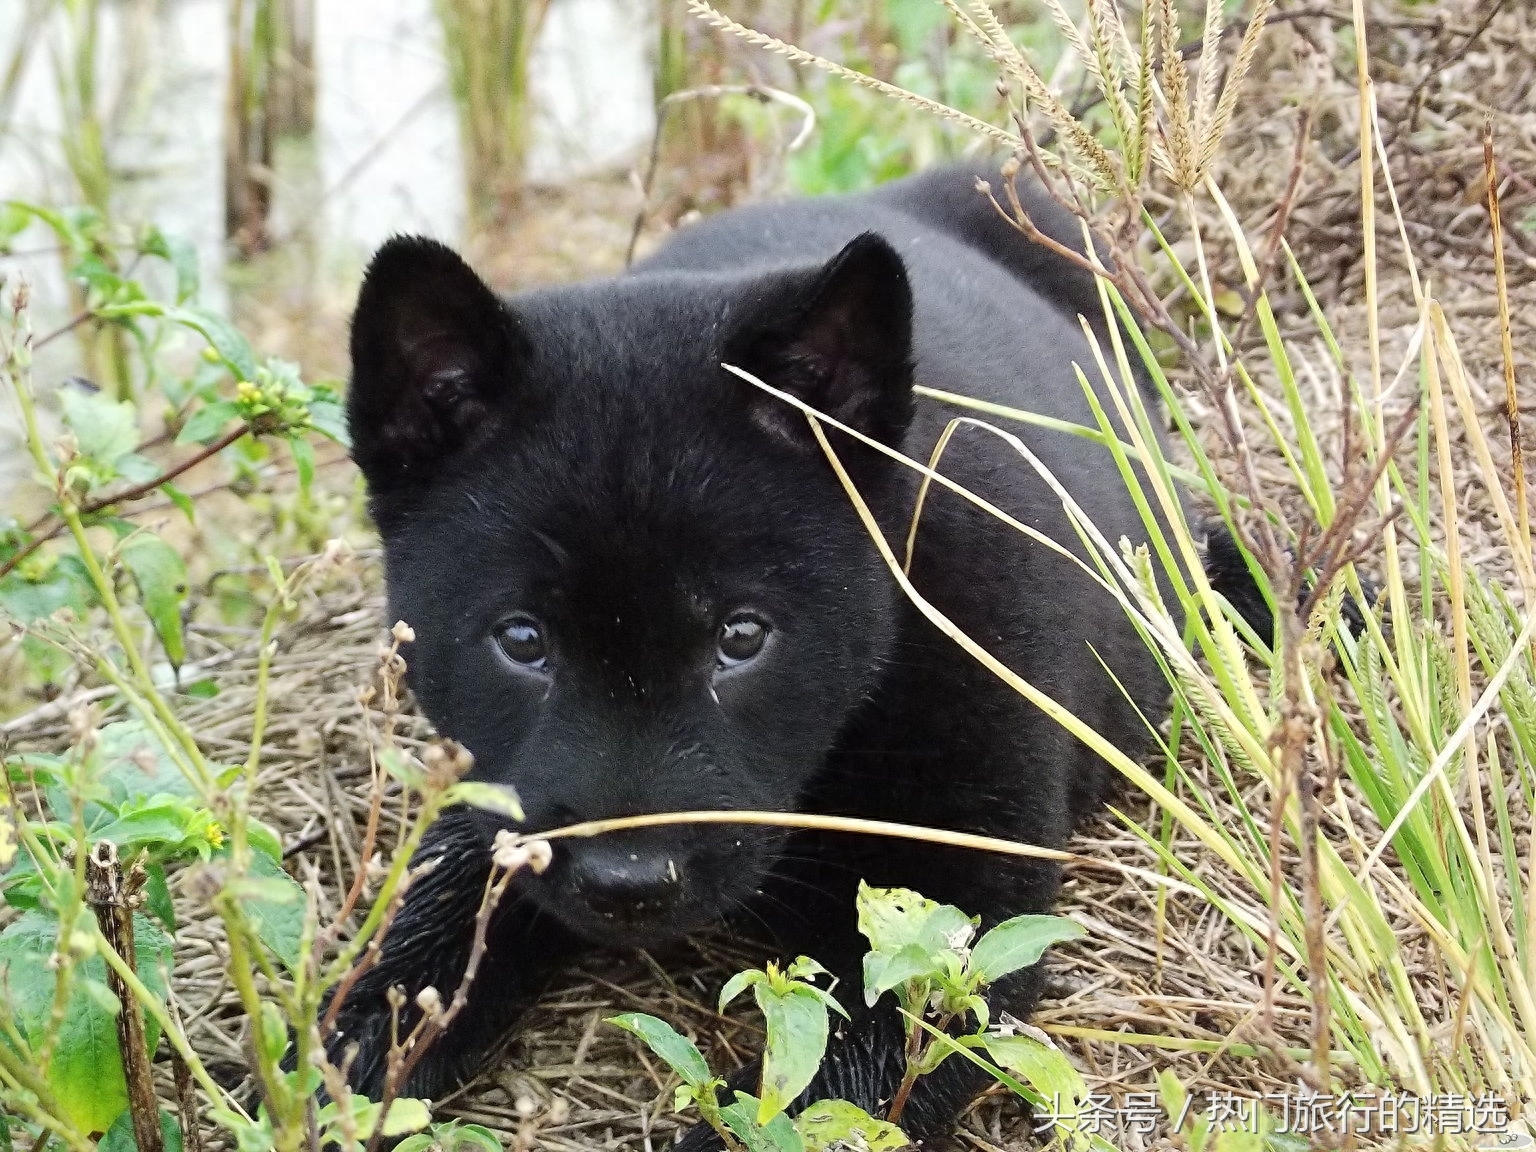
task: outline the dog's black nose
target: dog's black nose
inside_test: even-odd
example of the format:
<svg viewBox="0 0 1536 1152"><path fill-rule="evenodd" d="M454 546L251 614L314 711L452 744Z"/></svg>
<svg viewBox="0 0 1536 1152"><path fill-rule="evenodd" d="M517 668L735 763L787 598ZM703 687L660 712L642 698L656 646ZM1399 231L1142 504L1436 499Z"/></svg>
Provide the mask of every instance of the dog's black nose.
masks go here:
<svg viewBox="0 0 1536 1152"><path fill-rule="evenodd" d="M640 920L665 913L676 901L680 886L679 870L674 860L663 854L627 852L617 848L609 849L592 845L572 862L574 886L593 912L608 918Z"/></svg>

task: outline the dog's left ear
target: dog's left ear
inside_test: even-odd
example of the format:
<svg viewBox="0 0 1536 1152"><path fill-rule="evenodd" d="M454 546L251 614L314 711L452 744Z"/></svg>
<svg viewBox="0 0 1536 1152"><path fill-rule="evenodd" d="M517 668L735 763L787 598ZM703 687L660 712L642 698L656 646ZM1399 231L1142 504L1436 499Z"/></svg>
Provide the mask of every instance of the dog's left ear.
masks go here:
<svg viewBox="0 0 1536 1152"><path fill-rule="evenodd" d="M755 314L725 343L723 359L836 419L887 444L898 441L912 420L912 296L904 262L891 245L876 233L866 233L854 239L826 265L812 272L777 276L767 281ZM815 447L805 416L785 402L743 382L751 392L748 402L754 421L777 438Z"/></svg>

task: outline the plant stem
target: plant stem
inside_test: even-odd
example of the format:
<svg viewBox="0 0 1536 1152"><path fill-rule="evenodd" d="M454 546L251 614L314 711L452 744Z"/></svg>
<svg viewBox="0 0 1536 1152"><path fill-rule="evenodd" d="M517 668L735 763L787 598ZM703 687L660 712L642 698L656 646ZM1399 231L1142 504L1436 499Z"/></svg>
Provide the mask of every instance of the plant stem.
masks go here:
<svg viewBox="0 0 1536 1152"><path fill-rule="evenodd" d="M249 426L243 424L186 459L167 469L156 477L121 491L90 499L78 507L79 516L88 516L114 505L141 499L225 449L250 431ZM41 535L37 535L13 556L0 565L0 578L9 573L43 544L56 537L67 527L62 521ZM37 532L46 523L47 515L29 527L28 532Z"/></svg>
<svg viewBox="0 0 1536 1152"><path fill-rule="evenodd" d="M894 1125L898 1125L912 1089L919 1074L924 1045L923 1040L923 1032L915 1026L908 1025L908 1030L903 1077L888 1109L887 1118L888 1122ZM918 1009L920 1013L923 1005L919 1004Z"/></svg>

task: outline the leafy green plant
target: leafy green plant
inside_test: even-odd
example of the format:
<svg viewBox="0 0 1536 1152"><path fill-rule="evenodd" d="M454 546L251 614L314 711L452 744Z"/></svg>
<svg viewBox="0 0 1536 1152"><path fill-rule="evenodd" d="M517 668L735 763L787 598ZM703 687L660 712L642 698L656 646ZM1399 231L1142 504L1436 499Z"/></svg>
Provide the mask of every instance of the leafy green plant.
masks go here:
<svg viewBox="0 0 1536 1152"><path fill-rule="evenodd" d="M399 625L382 651L378 683L359 698L383 717L374 732L372 806L364 858L372 857L386 788L398 786L408 815L371 903L362 901L364 874L356 876L337 923L319 924L316 900L284 872L279 836L251 814L267 721L270 668L278 626L314 588L350 561L340 542L298 566L266 564L250 750L241 764L214 761L178 714L178 681L150 661L150 637L173 673L184 659L185 565L173 545L116 516L118 506L150 491L162 491L190 516L196 511L174 489L175 476L224 449L263 437L287 441L304 484L310 434L341 431L335 394L303 382L290 364L258 359L243 336L220 317L189 305L151 300L140 284L101 272L90 318L126 325L149 356L167 329L191 329L208 345L193 379L173 400L168 389L140 393L139 404L167 395L175 439L199 448L171 464L151 464L141 445L139 406L85 389L61 396L64 434L46 442L30 380L32 353L25 285L15 289L0 358L6 390L19 415L38 481L53 498L47 515L7 538L0 585L0 615L19 636L35 668L71 666L105 686L126 705L127 718L106 723L88 703L70 710L70 748L63 753L24 752L4 757L6 800L0 824L0 892L21 913L0 935L0 1100L38 1142L85 1150L99 1134L106 1146L177 1147L182 1125L159 1115L148 1064L158 1044L168 1045L188 1123L199 1114L196 1089L210 1102L209 1116L243 1149L298 1149L316 1142L357 1150L423 1130L431 1118L422 1100L362 1101L324 1056L329 1024L320 1016L327 994L372 962L366 944L389 926L410 858L428 824L447 803L484 803L517 814L515 796L457 782L471 761L461 749L434 747L419 761L394 745L407 626ZM254 1109L211 1078L166 995L179 921L167 873L189 869L218 920L227 948L227 974L251 1023L250 1049L260 1102ZM534 861L526 849L496 869L485 899L493 907L513 870ZM454 1007L427 1012L409 1043L424 1050ZM459 1147L474 1148L484 1135L470 1128L444 1131ZM356 911L357 930L343 942L343 923ZM331 1103L313 1106L322 1085Z"/></svg>
<svg viewBox="0 0 1536 1152"><path fill-rule="evenodd" d="M141 389L120 389L116 399L103 392L66 384L57 391L65 435L33 461L53 501L49 511L26 526L15 525L0 534L0 608L22 625L31 625L66 607L80 617L103 606L79 553L46 551L45 546L71 531L62 504L70 503L83 530L106 529L114 540L108 562L125 570L173 671L186 661L183 620L189 578L177 550L123 517L125 507L154 493L167 498L190 522L196 517L192 502L175 482L188 471L226 452L235 459L265 439L287 444L303 494L310 490L315 464L312 434L346 444L343 412L334 387L302 382L295 366L276 359L259 360L243 335L220 316L196 305L196 259L185 247L153 229L135 238L135 258L154 256L169 265L175 276L175 302L152 299L144 283L119 267L106 224L92 211L65 212L11 202L0 214L0 235L17 231L29 218L43 220L73 255L72 275L85 285L85 310L70 326L103 324L116 328L140 350L143 401L130 399ZM205 348L189 378L172 381L160 372L164 345L176 330L193 334ZM62 649L28 635L22 647L39 683L55 683L72 662ZM150 401L164 397L167 433L145 439L142 430ZM169 462L154 461L146 452L166 443L188 450ZM44 345L63 329L38 341Z"/></svg>
<svg viewBox="0 0 1536 1152"><path fill-rule="evenodd" d="M815 1101L791 1120L785 1111L812 1084L828 1045L828 1012L848 1016L830 992L811 982L827 970L809 957L736 974L720 992L720 1010L751 988L763 1017L765 1038L758 1096L735 1090L731 1104L718 1102L726 1082L713 1074L696 1046L663 1021L642 1013L627 1013L608 1021L636 1035L682 1079L673 1099L677 1111L691 1104L731 1148L759 1152L816 1152L851 1143L874 1151L904 1147L909 1143L897 1125L913 1084L955 1052L966 1053L1031 1100L1080 1078L1053 1045L1029 1035L989 1031L989 1013L981 992L987 985L1038 962L1049 945L1083 936L1081 927L1059 916L1033 915L1016 916L975 938L978 920L905 889L877 889L861 884L857 900L858 926L871 944L862 964L866 1004L872 1008L884 994L892 993L903 1016L907 1039L905 1075L884 1119L873 1118L848 1101ZM1020 1071L1035 1088L1021 1084L970 1052L986 1050L1008 1067ZM969 1017L970 1025L956 1038L950 1031Z"/></svg>

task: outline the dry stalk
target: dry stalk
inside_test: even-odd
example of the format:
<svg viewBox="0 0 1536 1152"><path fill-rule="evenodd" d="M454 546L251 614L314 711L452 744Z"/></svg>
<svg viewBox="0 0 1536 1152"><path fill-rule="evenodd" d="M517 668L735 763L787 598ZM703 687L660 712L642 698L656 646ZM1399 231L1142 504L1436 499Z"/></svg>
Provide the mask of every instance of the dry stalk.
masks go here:
<svg viewBox="0 0 1536 1152"><path fill-rule="evenodd" d="M143 1152L162 1152L164 1146L141 1005L123 978L111 966L107 967L107 985L120 1004L116 1019L118 1041L129 1100L129 1111L137 1147ZM86 859L87 900L95 915L104 940L131 968L135 963L133 912L142 902L142 889L148 877L141 857L125 873L120 864L116 845L110 840L97 841Z"/></svg>
<svg viewBox="0 0 1536 1152"><path fill-rule="evenodd" d="M444 1033L467 1004L470 990L487 950L487 939L492 918L512 878L525 867L542 874L550 862L551 850L545 841L522 842L510 832L498 834L492 869L487 879L475 920L471 948L464 972L449 1004L444 1008L438 991L430 986L417 993L416 1004L422 1015L405 1039L391 1044L381 1102L380 1123L368 1145L368 1152L378 1152L383 1138L383 1120L402 1086L408 1083L412 1073L439 1037Z"/></svg>
<svg viewBox="0 0 1536 1152"><path fill-rule="evenodd" d="M1517 393L1508 283L1505 258L1492 118L1491 113L1485 118L1483 137L1485 175L1491 230L1505 389L1506 417L1510 436L1511 462L1520 529L1520 542L1529 556L1532 544L1519 405Z"/></svg>
<svg viewBox="0 0 1536 1152"><path fill-rule="evenodd" d="M1011 134L985 121L871 76L809 52L747 27L720 12L704 0L688 0L689 12L714 26L733 34L756 46L783 56L794 63L813 66L958 124L1011 148L1018 146L1019 140Z"/></svg>

